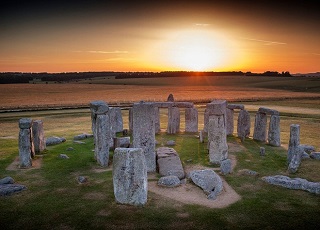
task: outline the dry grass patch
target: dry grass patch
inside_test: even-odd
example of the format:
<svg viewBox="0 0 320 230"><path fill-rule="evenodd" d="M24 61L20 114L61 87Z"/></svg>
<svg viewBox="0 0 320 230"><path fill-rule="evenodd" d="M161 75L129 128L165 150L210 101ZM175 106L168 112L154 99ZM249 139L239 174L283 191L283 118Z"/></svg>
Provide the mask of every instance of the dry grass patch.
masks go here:
<svg viewBox="0 0 320 230"><path fill-rule="evenodd" d="M104 193L100 192L89 192L91 193L86 193L83 197L84 199L93 200L103 200L107 199L107 197Z"/></svg>

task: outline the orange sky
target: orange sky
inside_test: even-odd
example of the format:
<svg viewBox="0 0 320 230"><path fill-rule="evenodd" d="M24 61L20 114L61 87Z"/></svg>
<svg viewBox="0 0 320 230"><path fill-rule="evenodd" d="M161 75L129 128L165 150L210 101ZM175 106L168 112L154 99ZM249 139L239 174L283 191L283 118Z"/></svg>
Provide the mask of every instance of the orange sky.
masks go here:
<svg viewBox="0 0 320 230"><path fill-rule="evenodd" d="M0 72L12 71L31 72L107 71L164 71L171 70L242 71L263 72L268 70L275 71L289 71L293 73L320 72L320 32L319 28L320 18L318 9L313 1L272 1L233 1L229 0L219 1L165 1L135 1L116 3L112 1L54 1L30 1L22 3L14 0L0 4Z"/></svg>

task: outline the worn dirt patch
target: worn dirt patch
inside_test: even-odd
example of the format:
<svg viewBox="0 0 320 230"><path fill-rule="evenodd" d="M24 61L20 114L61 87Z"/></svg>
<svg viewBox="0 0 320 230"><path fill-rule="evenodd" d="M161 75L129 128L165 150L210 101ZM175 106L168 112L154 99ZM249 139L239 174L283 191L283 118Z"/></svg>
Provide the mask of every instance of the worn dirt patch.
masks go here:
<svg viewBox="0 0 320 230"><path fill-rule="evenodd" d="M5 169L10 171L21 170L26 170L37 169L41 168L42 164L42 156L40 155L38 155L34 158L36 159L32 159L32 167L30 168L24 169L26 168L20 168L19 164L20 160L19 162L19 157L16 157L12 163Z"/></svg>
<svg viewBox="0 0 320 230"><path fill-rule="evenodd" d="M90 192L92 193L88 193L84 195L85 200L86 199L93 200L102 200L106 199L106 195L100 192Z"/></svg>
<svg viewBox="0 0 320 230"><path fill-rule="evenodd" d="M228 152L231 153L236 153L245 151L247 149L244 146L238 143L232 142L228 142Z"/></svg>

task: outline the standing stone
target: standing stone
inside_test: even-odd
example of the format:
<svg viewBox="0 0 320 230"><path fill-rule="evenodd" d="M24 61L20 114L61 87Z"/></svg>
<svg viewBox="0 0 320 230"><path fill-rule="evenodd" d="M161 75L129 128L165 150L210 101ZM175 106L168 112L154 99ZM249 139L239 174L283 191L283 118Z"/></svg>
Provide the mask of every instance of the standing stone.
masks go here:
<svg viewBox="0 0 320 230"><path fill-rule="evenodd" d="M250 121L250 115L248 111L246 110L240 110L238 118L237 127L237 134L239 138L243 141L245 138L249 137L250 133L251 122Z"/></svg>
<svg viewBox="0 0 320 230"><path fill-rule="evenodd" d="M198 132L198 110L195 108L186 108L185 111L185 132Z"/></svg>
<svg viewBox="0 0 320 230"><path fill-rule="evenodd" d="M224 116L224 120L225 126L226 128L226 110L227 104L226 100L213 100L213 101L207 104L206 107L204 115L204 132L208 132L209 121L209 117L212 115L222 115Z"/></svg>
<svg viewBox="0 0 320 230"><path fill-rule="evenodd" d="M108 113L109 109L108 105L103 101L94 101L90 103L91 116L92 120L92 129L94 136L95 154L95 158L100 165L104 167L108 165L109 157L109 153L110 131L110 122Z"/></svg>
<svg viewBox="0 0 320 230"><path fill-rule="evenodd" d="M228 155L228 148L226 135L225 120L223 115L213 115L209 117L208 137L209 157L211 163L220 165L223 160L227 159Z"/></svg>
<svg viewBox="0 0 320 230"><path fill-rule="evenodd" d="M34 144L34 149L36 154L40 153L46 149L46 143L44 135L43 122L40 120L34 120L32 124L32 132Z"/></svg>
<svg viewBox="0 0 320 230"><path fill-rule="evenodd" d="M220 170L223 175L227 175L227 174L231 173L232 167L231 161L230 159L226 159L222 161L221 160Z"/></svg>
<svg viewBox="0 0 320 230"><path fill-rule="evenodd" d="M155 134L154 109L154 105L151 103L139 102L141 103L134 103L133 106L133 148L142 148L144 152L146 161L147 168L148 172L156 172L156 165L155 142Z"/></svg>
<svg viewBox="0 0 320 230"><path fill-rule="evenodd" d="M291 160L288 166L288 169L289 173L296 173L301 163L301 160L304 153L304 149L300 146L298 146L294 148L294 152L292 156Z"/></svg>
<svg viewBox="0 0 320 230"><path fill-rule="evenodd" d="M123 121L122 117L121 108L119 107L110 107L109 110L110 123L111 131L112 135L116 135L114 134L123 131ZM114 137L116 136L113 136Z"/></svg>
<svg viewBox="0 0 320 230"><path fill-rule="evenodd" d="M300 125L296 124L291 124L290 127L290 134L288 150L287 161L287 162L289 165L300 144Z"/></svg>
<svg viewBox="0 0 320 230"><path fill-rule="evenodd" d="M146 204L147 200L148 185L147 176L147 169L145 157L143 149L139 148L117 148L113 157L113 179L114 193L116 202L123 204L127 204L137 206L142 206Z"/></svg>
<svg viewBox="0 0 320 230"><path fill-rule="evenodd" d="M277 147L281 146L280 135L280 116L276 115L271 115L270 119L268 135L268 143L273 146L277 146Z"/></svg>
<svg viewBox="0 0 320 230"><path fill-rule="evenodd" d="M129 117L128 115L129 121L129 132L132 133L133 131L133 113L132 115L133 109L131 108L133 107L129 108Z"/></svg>
<svg viewBox="0 0 320 230"><path fill-rule="evenodd" d="M19 121L19 129L20 127L19 136L19 152L20 168L30 168L32 165L32 158L34 155L34 150L32 134L31 128L32 126L32 119L26 118L21 118Z"/></svg>
<svg viewBox="0 0 320 230"><path fill-rule="evenodd" d="M175 134L179 132L180 132L180 111L178 107L169 107L168 110L168 120L167 133L170 134Z"/></svg>
<svg viewBox="0 0 320 230"><path fill-rule="evenodd" d="M253 139L256 140L265 142L266 141L267 125L267 115L264 113L257 112L255 118L255 123L254 128Z"/></svg>
<svg viewBox="0 0 320 230"><path fill-rule="evenodd" d="M200 143L204 143L204 136L203 131L202 129L199 133L199 135Z"/></svg>
<svg viewBox="0 0 320 230"><path fill-rule="evenodd" d="M232 135L234 131L234 110L232 109L226 108L226 134L228 135Z"/></svg>
<svg viewBox="0 0 320 230"><path fill-rule="evenodd" d="M155 112L155 131L156 133L160 133L161 132L160 123L160 114L159 107L156 107L154 108Z"/></svg>

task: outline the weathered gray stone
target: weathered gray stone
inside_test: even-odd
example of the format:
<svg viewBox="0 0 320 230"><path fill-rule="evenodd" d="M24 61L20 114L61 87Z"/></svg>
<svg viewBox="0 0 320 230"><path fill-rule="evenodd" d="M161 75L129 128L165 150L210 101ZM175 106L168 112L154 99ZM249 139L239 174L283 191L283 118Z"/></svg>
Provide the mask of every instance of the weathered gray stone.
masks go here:
<svg viewBox="0 0 320 230"><path fill-rule="evenodd" d="M85 144L87 142L74 140L73 143L80 144Z"/></svg>
<svg viewBox="0 0 320 230"><path fill-rule="evenodd" d="M231 165L231 161L230 159L226 159L222 161L221 160L220 170L223 175L227 175L227 174L231 173L231 169L232 169Z"/></svg>
<svg viewBox="0 0 320 230"><path fill-rule="evenodd" d="M208 132L209 121L209 117L212 115L223 115L225 120L225 127L226 125L226 110L227 104L226 100L213 100L213 101L207 104L206 107L204 115L204 132Z"/></svg>
<svg viewBox="0 0 320 230"><path fill-rule="evenodd" d="M46 143L44 134L43 123L41 120L34 120L32 123L32 133L34 146L34 150L36 154L40 153L46 149Z"/></svg>
<svg viewBox="0 0 320 230"><path fill-rule="evenodd" d="M310 159L310 155L304 151L301 157L302 160L306 159Z"/></svg>
<svg viewBox="0 0 320 230"><path fill-rule="evenodd" d="M160 176L168 176L172 175L176 176L180 179L182 179L185 177L185 173L179 156L177 152L174 149L166 147L161 147L156 150L157 157L157 164Z"/></svg>
<svg viewBox="0 0 320 230"><path fill-rule="evenodd" d="M256 112L254 128L253 139L256 140L265 142L266 141L267 125L267 115L264 113L262 113L258 112L257 114Z"/></svg>
<svg viewBox="0 0 320 230"><path fill-rule="evenodd" d="M265 156L265 147L260 147L260 156Z"/></svg>
<svg viewBox="0 0 320 230"><path fill-rule="evenodd" d="M295 189L304 190L312 193L319 194L320 194L320 182L310 182L304 179L298 178L293 178L293 179L286 176L281 175L278 175L274 176L266 176L261 179L270 184L281 186L290 189Z"/></svg>
<svg viewBox="0 0 320 230"><path fill-rule="evenodd" d="M250 133L250 129L251 125L250 116L249 112L246 110L240 110L238 117L237 126L237 134L239 138L240 138L243 142L245 138L249 137Z"/></svg>
<svg viewBox="0 0 320 230"><path fill-rule="evenodd" d="M199 133L199 139L200 143L204 143L204 133L203 135L204 131L202 129Z"/></svg>
<svg viewBox="0 0 320 230"><path fill-rule="evenodd" d="M222 115L211 115L209 121L208 134L208 138L209 158L211 163L220 165L221 161L222 161L228 158L228 148L226 134L225 123L224 116Z"/></svg>
<svg viewBox="0 0 320 230"><path fill-rule="evenodd" d="M93 134L90 134L85 133L81 134L74 136L74 140L82 140L93 137Z"/></svg>
<svg viewBox="0 0 320 230"><path fill-rule="evenodd" d="M222 180L221 179L213 170L207 169L205 170L197 170L191 171L189 175L192 181L198 186L204 190L205 194L209 195L208 196L208 199L216 199L218 195L222 192L223 188Z"/></svg>
<svg viewBox="0 0 320 230"><path fill-rule="evenodd" d="M13 184L14 183L14 179L12 177L6 176L8 177L5 177L1 179L0 180L0 185L7 184Z"/></svg>
<svg viewBox="0 0 320 230"><path fill-rule="evenodd" d="M171 140L167 141L166 145L169 146L175 146L175 144L176 144L174 140Z"/></svg>
<svg viewBox="0 0 320 230"><path fill-rule="evenodd" d="M87 178L83 176L79 176L77 179L80 184L86 183L87 182Z"/></svg>
<svg viewBox="0 0 320 230"><path fill-rule="evenodd" d="M280 116L276 115L271 115L270 119L268 135L268 143L273 146L277 146L277 147L281 146L280 133Z"/></svg>
<svg viewBox="0 0 320 230"><path fill-rule="evenodd" d="M158 184L159 186L170 187L176 187L181 185L180 179L176 176L175 176L171 175L173 176L168 176L162 177L159 179Z"/></svg>
<svg viewBox="0 0 320 230"><path fill-rule="evenodd" d="M156 133L160 133L161 132L160 121L160 112L158 107L154 107L155 124L155 131Z"/></svg>
<svg viewBox="0 0 320 230"><path fill-rule="evenodd" d="M294 151L293 155L290 162L288 166L288 172L291 173L296 173L301 163L301 161L304 151L304 149L299 146L295 148Z"/></svg>
<svg viewBox="0 0 320 230"><path fill-rule="evenodd" d="M62 143L66 141L67 140L63 137L59 137L53 136L54 137L50 137L46 138L46 146L56 145Z"/></svg>
<svg viewBox="0 0 320 230"><path fill-rule="evenodd" d="M175 107L182 108L193 108L194 106L195 105L191 102L154 102L154 106L156 107L163 108Z"/></svg>
<svg viewBox="0 0 320 230"><path fill-rule="evenodd" d="M171 107L169 108L168 109L168 118L167 133L170 134L175 134L179 132L180 132L180 112L179 108L175 107Z"/></svg>
<svg viewBox="0 0 320 230"><path fill-rule="evenodd" d="M241 175L253 176L257 176L258 174L258 172L248 169L241 169L243 170L239 170L238 173Z"/></svg>
<svg viewBox="0 0 320 230"><path fill-rule="evenodd" d="M4 185L0 185L0 196L8 196L18 192L20 192L27 189L27 187L23 185L17 184L2 184Z"/></svg>
<svg viewBox="0 0 320 230"><path fill-rule="evenodd" d="M227 108L226 111L226 134L229 135L233 135L234 129L234 110L232 109Z"/></svg>
<svg viewBox="0 0 320 230"><path fill-rule="evenodd" d="M96 123L95 125L96 129L95 134L96 132L95 141L95 157L99 165L103 167L107 167L108 166L109 158L109 150L110 136L108 136L108 133L110 129L108 115L106 114L98 114L96 117Z"/></svg>
<svg viewBox="0 0 320 230"><path fill-rule="evenodd" d="M271 109L263 107L260 107L258 110L258 112L263 113L269 115L278 115L278 116L280 115L278 111L276 110Z"/></svg>
<svg viewBox="0 0 320 230"><path fill-rule="evenodd" d="M129 121L129 125L128 123L129 127L129 132L132 133L133 131L133 108L131 108L133 107L129 108L129 116L128 114Z"/></svg>
<svg viewBox="0 0 320 230"><path fill-rule="evenodd" d="M186 108L185 111L185 132L198 132L198 110L195 108Z"/></svg>
<svg viewBox="0 0 320 230"><path fill-rule="evenodd" d="M113 138L114 142L114 147L115 149L119 147L124 148L129 148L130 144L130 136L126 137L119 137Z"/></svg>
<svg viewBox="0 0 320 230"><path fill-rule="evenodd" d="M147 174L147 167L146 162L145 155L142 148L116 148L113 159L113 179L114 193L116 202L123 204L128 204L138 206L142 206L146 204L147 200L148 185Z"/></svg>
<svg viewBox="0 0 320 230"><path fill-rule="evenodd" d="M124 131L123 130L123 120L122 116L121 109L120 107L109 107L109 114L110 124L111 136L112 138L116 136L116 133Z"/></svg>
<svg viewBox="0 0 320 230"><path fill-rule="evenodd" d="M290 135L288 149L287 159L287 163L290 164L292 158L296 151L296 150L300 144L300 125L295 124L291 124L290 127Z"/></svg>
<svg viewBox="0 0 320 230"><path fill-rule="evenodd" d="M315 147L310 145L300 144L300 147L302 147L306 153L310 153L309 154L316 151L316 148Z"/></svg>
<svg viewBox="0 0 320 230"><path fill-rule="evenodd" d="M310 154L310 158L318 160L320 160L320 152L313 152Z"/></svg>
<svg viewBox="0 0 320 230"><path fill-rule="evenodd" d="M92 113L96 115L101 114L99 115L103 114L106 114L109 110L109 108L107 104L105 103L107 102L101 101L93 101L91 102L90 103L90 109Z"/></svg>
<svg viewBox="0 0 320 230"><path fill-rule="evenodd" d="M243 104L227 104L227 108L233 110L235 109L244 110L244 108L245 108Z"/></svg>
<svg viewBox="0 0 320 230"><path fill-rule="evenodd" d="M32 165L32 157L34 157L34 150L32 133L31 128L32 124L32 120L27 118L23 118L19 120L19 125L20 129L19 134L19 154L20 168L30 168Z"/></svg>
<svg viewBox="0 0 320 230"><path fill-rule="evenodd" d="M154 106L152 103L147 103L142 102L138 103L134 103L133 108L133 148L142 148L144 151L147 167L148 172L152 172L156 171L156 165L155 142L155 137Z"/></svg>
<svg viewBox="0 0 320 230"><path fill-rule="evenodd" d="M60 153L59 158L65 159L69 159L69 156L65 154L61 154Z"/></svg>

